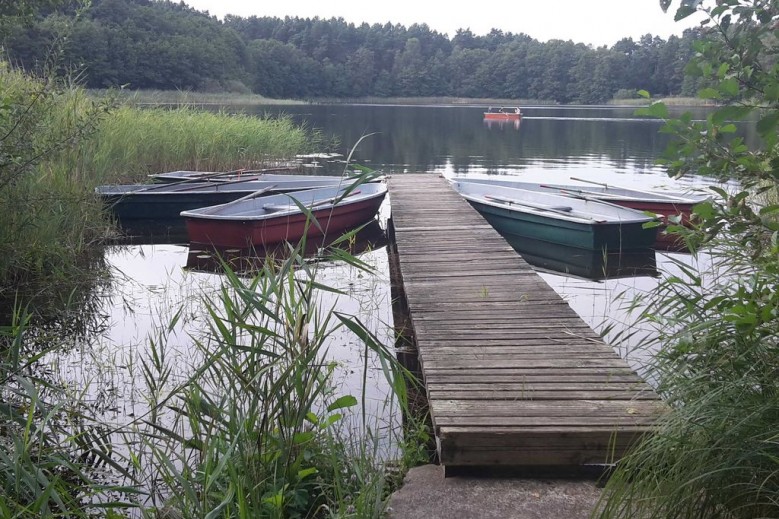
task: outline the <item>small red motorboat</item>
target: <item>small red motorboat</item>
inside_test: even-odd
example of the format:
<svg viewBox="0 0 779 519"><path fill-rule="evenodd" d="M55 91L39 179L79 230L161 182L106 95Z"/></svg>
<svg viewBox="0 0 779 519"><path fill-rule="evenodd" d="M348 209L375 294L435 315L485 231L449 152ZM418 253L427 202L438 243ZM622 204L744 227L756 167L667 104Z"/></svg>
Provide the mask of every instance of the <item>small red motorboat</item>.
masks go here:
<svg viewBox="0 0 779 519"><path fill-rule="evenodd" d="M496 107L498 108L489 107L488 111L484 112L484 120L496 120L500 121L513 120L519 120L522 115L519 107Z"/></svg>

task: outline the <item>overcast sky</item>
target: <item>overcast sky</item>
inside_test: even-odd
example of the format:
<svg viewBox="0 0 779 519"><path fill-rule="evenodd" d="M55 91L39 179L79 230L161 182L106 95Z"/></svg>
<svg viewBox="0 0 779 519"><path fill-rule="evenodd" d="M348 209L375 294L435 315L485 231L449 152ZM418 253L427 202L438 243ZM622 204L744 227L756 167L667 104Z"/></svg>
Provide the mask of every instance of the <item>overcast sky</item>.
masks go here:
<svg viewBox="0 0 779 519"><path fill-rule="evenodd" d="M458 28L469 28L474 34L484 35L494 27L505 32L524 33L538 40L560 39L596 45L612 45L623 37L631 37L635 40L648 33L666 39L672 34L681 35L684 29L697 24L701 20L674 22L672 10L679 4L676 0L667 14L662 11L657 0L501 0L454 1L394 0L384 1L352 0L183 0L186 4L221 18L226 14L242 16L294 16L309 18L317 16L321 18L343 17L346 21L356 23L399 23L408 27L415 23L425 23L435 30L453 36Z"/></svg>

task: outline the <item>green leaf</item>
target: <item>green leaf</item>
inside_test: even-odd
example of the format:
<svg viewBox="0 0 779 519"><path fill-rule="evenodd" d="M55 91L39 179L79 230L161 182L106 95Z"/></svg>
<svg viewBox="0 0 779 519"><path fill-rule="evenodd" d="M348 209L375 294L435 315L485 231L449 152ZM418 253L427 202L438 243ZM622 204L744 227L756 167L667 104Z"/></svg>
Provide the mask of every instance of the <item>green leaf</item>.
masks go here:
<svg viewBox="0 0 779 519"><path fill-rule="evenodd" d="M776 129L778 123L779 125L779 112L774 112L776 113L771 113L759 120L757 124L757 130L760 135L765 138L767 137L767 134L774 132Z"/></svg>
<svg viewBox="0 0 779 519"><path fill-rule="evenodd" d="M318 472L317 468L313 467L308 468L304 469L298 471L297 474L298 479L301 480L305 479L307 477L318 473Z"/></svg>
<svg viewBox="0 0 779 519"><path fill-rule="evenodd" d="M636 93L641 97L646 99L650 99L650 93L646 90L641 89Z"/></svg>
<svg viewBox="0 0 779 519"><path fill-rule="evenodd" d="M711 116L712 122L715 124L721 124L727 121L742 120L754 110L750 107L742 106L726 106L714 112Z"/></svg>
<svg viewBox="0 0 779 519"><path fill-rule="evenodd" d="M719 91L713 88L709 87L703 89L698 92L698 97L705 99L719 99L721 96Z"/></svg>
<svg viewBox="0 0 779 519"><path fill-rule="evenodd" d="M647 116L665 119L669 118L668 117L668 110L665 104L661 102L653 103L647 107L638 109L635 112L636 115L643 116Z"/></svg>
<svg viewBox="0 0 779 519"><path fill-rule="evenodd" d="M766 100L771 101L779 101L779 84L775 83L766 86L764 90L764 94L766 98Z"/></svg>
<svg viewBox="0 0 779 519"><path fill-rule="evenodd" d="M704 219L708 219L714 216L715 212L713 206L710 202L704 202L694 206L692 212L697 215Z"/></svg>
<svg viewBox="0 0 779 519"><path fill-rule="evenodd" d="M351 407L357 405L358 401L354 396L350 395L346 395L339 398L328 406L327 409L329 411Z"/></svg>
<svg viewBox="0 0 779 519"><path fill-rule="evenodd" d="M264 498L262 501L267 504L278 510L280 510L282 507L284 499L283 498L283 493L279 492L271 496Z"/></svg>
<svg viewBox="0 0 779 519"><path fill-rule="evenodd" d="M760 209L759 213L762 217L763 216L769 215L774 213L779 212L779 205L769 205L771 206L767 206Z"/></svg>
<svg viewBox="0 0 779 519"><path fill-rule="evenodd" d="M719 86L719 89L723 94L734 97L739 94L739 81L735 78L729 78L722 81Z"/></svg>
<svg viewBox="0 0 779 519"><path fill-rule="evenodd" d="M731 123L721 127L720 130L721 133L735 133L737 130L736 124Z"/></svg>
<svg viewBox="0 0 779 519"><path fill-rule="evenodd" d="M696 12L696 8L688 6L683 6L678 9L673 20L678 21L683 20Z"/></svg>
<svg viewBox="0 0 779 519"><path fill-rule="evenodd" d="M293 444L299 445L311 441L315 436L314 432L308 431L303 432L298 432L293 435Z"/></svg>

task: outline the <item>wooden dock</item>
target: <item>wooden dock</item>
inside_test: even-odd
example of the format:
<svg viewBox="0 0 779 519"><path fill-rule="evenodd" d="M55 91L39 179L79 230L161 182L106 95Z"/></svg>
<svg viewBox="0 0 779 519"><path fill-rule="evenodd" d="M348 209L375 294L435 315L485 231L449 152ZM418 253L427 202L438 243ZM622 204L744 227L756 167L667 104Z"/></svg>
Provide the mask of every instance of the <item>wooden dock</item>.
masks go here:
<svg viewBox="0 0 779 519"><path fill-rule="evenodd" d="M628 366L508 244L493 228L437 175L392 175L389 186L397 265L427 393L441 463L447 467L556 466L612 463L641 435L650 431L662 405L657 395Z"/></svg>

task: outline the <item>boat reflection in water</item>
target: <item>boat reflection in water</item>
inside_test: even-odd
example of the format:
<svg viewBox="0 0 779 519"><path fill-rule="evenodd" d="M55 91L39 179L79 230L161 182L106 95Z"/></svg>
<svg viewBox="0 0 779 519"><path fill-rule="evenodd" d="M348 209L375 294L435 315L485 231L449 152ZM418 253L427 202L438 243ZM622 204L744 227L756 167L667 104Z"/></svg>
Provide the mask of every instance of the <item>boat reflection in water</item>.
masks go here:
<svg viewBox="0 0 779 519"><path fill-rule="evenodd" d="M488 129L512 129L519 130L521 123L521 119L512 119L498 120L485 118L483 121L484 126Z"/></svg>
<svg viewBox="0 0 779 519"><path fill-rule="evenodd" d="M288 258L294 245L282 242L267 248L241 249L231 248L224 249L211 247L201 244L191 243L185 269L200 272L223 273L225 264L238 275L252 275L260 271L268 261L280 261ZM387 245L387 235L377 220L373 220L343 240L343 233L326 238L308 239L302 256L315 260L319 258L333 259L336 255L329 255L327 251L337 249L355 256Z"/></svg>
<svg viewBox="0 0 779 519"><path fill-rule="evenodd" d="M503 236L508 242L534 269L597 281L628 277L649 276L654 277L658 276L656 257L654 249L643 249L620 252L612 252L575 248L553 243L508 235Z"/></svg>
<svg viewBox="0 0 779 519"><path fill-rule="evenodd" d="M185 224L182 219L178 217L174 219L122 221L119 226L119 234L114 240L114 244L123 245L169 244L187 244L189 240Z"/></svg>

